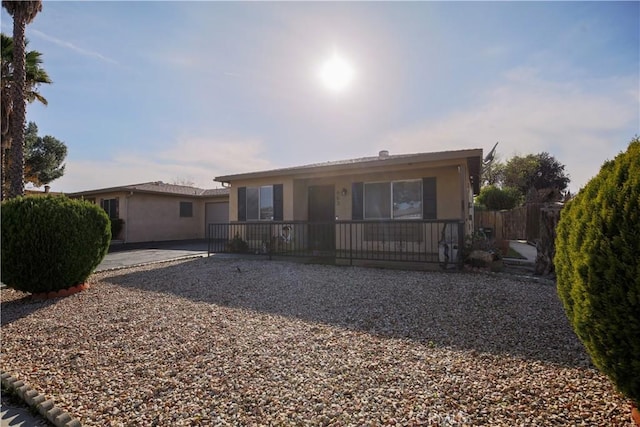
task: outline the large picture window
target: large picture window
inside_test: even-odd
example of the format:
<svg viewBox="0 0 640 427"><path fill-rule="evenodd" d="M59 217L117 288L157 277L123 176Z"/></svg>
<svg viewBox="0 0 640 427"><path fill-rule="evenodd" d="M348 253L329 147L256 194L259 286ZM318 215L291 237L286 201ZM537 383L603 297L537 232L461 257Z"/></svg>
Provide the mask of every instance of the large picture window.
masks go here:
<svg viewBox="0 0 640 427"><path fill-rule="evenodd" d="M393 218L396 219L422 219L422 181L418 180L414 181L408 181L392 182Z"/></svg>
<svg viewBox="0 0 640 427"><path fill-rule="evenodd" d="M368 183L358 182L352 182L352 220L376 219L395 219L399 220L416 219L432 220L437 218L437 187L436 177L425 177L421 179L387 182Z"/></svg>
<svg viewBox="0 0 640 427"><path fill-rule="evenodd" d="M400 181L376 183L364 183L364 219L422 219L422 180L412 180L410 181Z"/></svg>

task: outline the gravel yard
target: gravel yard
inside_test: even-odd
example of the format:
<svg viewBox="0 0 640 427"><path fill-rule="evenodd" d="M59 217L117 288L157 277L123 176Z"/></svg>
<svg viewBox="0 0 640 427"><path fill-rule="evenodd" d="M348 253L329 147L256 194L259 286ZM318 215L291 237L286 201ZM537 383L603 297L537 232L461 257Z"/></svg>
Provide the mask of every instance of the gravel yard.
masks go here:
<svg viewBox="0 0 640 427"><path fill-rule="evenodd" d="M592 365L566 319L553 285L513 277L482 274L423 272L341 267L245 259L217 259L213 257L95 274L90 289L66 298L37 302L11 289L2 289L2 369L15 374L87 426L296 425L573 426L630 426L629 404Z"/></svg>

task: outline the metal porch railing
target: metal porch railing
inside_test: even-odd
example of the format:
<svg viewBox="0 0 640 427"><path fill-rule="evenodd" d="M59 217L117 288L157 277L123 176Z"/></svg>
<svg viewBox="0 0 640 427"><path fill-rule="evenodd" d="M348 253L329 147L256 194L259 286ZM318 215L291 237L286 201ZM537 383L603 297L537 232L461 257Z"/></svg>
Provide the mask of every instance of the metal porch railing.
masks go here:
<svg viewBox="0 0 640 427"><path fill-rule="evenodd" d="M459 264L464 241L464 223L457 220L421 220L347 221L341 220L336 222L272 221L217 223L208 224L207 230L208 246L208 253L237 253L276 256L313 257L332 258L343 263L347 261L352 265L355 260L441 264L445 266Z"/></svg>

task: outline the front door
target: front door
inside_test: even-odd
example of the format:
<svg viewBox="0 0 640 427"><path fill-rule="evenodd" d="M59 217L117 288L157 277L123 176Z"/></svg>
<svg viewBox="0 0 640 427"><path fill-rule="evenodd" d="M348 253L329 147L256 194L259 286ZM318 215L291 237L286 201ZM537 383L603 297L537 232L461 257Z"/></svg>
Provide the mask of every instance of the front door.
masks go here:
<svg viewBox="0 0 640 427"><path fill-rule="evenodd" d="M335 207L334 202L335 198L333 185L320 185L318 186L310 186L308 190L309 198L309 248L313 250L324 251L335 251Z"/></svg>

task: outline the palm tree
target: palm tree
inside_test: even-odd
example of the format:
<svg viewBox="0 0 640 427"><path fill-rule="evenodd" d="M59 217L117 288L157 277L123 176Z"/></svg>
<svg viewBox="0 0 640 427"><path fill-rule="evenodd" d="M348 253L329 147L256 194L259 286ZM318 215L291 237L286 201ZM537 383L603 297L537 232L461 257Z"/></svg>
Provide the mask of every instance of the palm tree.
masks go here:
<svg viewBox="0 0 640 427"><path fill-rule="evenodd" d="M9 132L9 127L12 120L12 109L11 88L13 80L13 39L5 34L0 34L1 38L1 113L1 135L0 139L1 143L0 154L1 174L0 199L4 199L7 190L6 173L9 164L8 159L8 150L11 144L11 140ZM26 54L25 69L26 73L25 90L25 98L30 103L36 100L47 106L47 100L38 91L39 85L44 83L49 84L52 82L47 73L41 66L42 62L41 53L36 51L28 51ZM25 46L28 46L28 40L25 40Z"/></svg>
<svg viewBox="0 0 640 427"><path fill-rule="evenodd" d="M13 18L13 39L14 43L13 60L13 81L12 85L13 115L10 124L11 146L10 150L12 159L9 171L9 179L10 183L8 197L16 197L24 194L24 136L26 117L26 100L25 95L26 69L25 65L26 55L25 35L26 25L33 21L38 12L42 11L42 1L13 1L3 0L2 5Z"/></svg>

